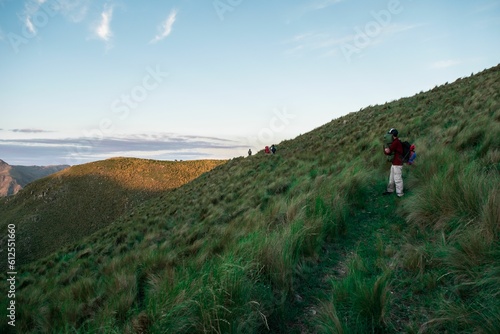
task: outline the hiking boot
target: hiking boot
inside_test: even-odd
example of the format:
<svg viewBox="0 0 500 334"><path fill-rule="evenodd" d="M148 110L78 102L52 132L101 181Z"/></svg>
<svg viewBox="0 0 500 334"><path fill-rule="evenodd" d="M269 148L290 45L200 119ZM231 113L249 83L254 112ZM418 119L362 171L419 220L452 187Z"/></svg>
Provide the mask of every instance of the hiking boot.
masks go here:
<svg viewBox="0 0 500 334"><path fill-rule="evenodd" d="M389 195L393 193L393 192L386 191L381 194L383 195Z"/></svg>
<svg viewBox="0 0 500 334"><path fill-rule="evenodd" d="M404 197L404 194L398 194L397 197L400 198Z"/></svg>

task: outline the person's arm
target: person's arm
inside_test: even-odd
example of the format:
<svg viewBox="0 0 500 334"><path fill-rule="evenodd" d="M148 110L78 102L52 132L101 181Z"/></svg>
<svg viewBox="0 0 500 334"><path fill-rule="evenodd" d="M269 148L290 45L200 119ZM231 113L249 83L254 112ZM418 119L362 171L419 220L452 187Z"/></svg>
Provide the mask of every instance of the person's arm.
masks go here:
<svg viewBox="0 0 500 334"><path fill-rule="evenodd" d="M393 141L389 147L385 148L385 150L384 150L386 155L390 155L391 153L395 151L395 149L396 141Z"/></svg>

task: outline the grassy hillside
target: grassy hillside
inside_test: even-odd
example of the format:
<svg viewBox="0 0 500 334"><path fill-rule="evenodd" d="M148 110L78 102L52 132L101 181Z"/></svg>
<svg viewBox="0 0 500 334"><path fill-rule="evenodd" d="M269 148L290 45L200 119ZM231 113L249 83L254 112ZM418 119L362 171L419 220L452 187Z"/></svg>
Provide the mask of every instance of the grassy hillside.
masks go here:
<svg viewBox="0 0 500 334"><path fill-rule="evenodd" d="M500 326L500 114L500 65L489 70L408 98L364 109L335 120L308 133L280 144L276 155L265 155L261 152L252 157L234 159L187 184L144 203L131 214L98 231L82 241L18 269L17 320L16 329L21 332L88 333L433 333L439 332L494 333ZM405 168L406 196L401 199L382 195L390 168L382 152L382 136L391 127L398 128L401 137L417 144L418 164ZM6 309L8 303L2 299L0 308Z"/></svg>
<svg viewBox="0 0 500 334"><path fill-rule="evenodd" d="M130 212L140 203L166 190L178 187L219 165L225 161L213 160L174 162L123 158L116 158L108 160L74 166L31 184L14 197L0 199L0 228L5 231L7 224L16 224L18 228L16 237L18 245L17 262L21 264L40 258L71 242L75 242L109 224L126 212ZM1 237L3 245L7 236L5 233ZM6 264L2 262L0 268L4 269Z"/></svg>

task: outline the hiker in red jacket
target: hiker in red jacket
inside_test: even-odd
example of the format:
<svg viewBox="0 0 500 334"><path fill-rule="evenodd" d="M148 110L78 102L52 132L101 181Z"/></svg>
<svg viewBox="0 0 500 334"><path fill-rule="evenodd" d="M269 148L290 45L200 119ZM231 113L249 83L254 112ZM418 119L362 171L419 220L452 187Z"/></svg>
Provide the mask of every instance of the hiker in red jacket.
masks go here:
<svg viewBox="0 0 500 334"><path fill-rule="evenodd" d="M403 189L403 180L402 176L403 160L402 161L403 148L402 144L398 137L398 131L393 128L389 132L392 136L393 140L389 147L384 148L384 153L387 155L394 153L394 157L392 163L390 174L389 182L386 190L383 194L385 195L394 193L394 189L398 197L404 196Z"/></svg>

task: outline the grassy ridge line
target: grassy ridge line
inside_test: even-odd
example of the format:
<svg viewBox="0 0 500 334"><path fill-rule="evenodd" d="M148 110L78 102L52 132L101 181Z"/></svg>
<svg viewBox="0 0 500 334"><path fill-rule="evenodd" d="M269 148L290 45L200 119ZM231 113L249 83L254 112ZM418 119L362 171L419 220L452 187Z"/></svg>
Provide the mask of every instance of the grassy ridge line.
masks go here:
<svg viewBox="0 0 500 334"><path fill-rule="evenodd" d="M498 291L494 276L500 265L490 256L498 250L498 233L493 227L487 249L478 248L473 258L480 259L480 270L472 264L462 269L453 266L468 258L469 251L463 251L471 226L498 226L498 197L492 189L498 189L499 157L499 66L475 76L407 98L345 116L296 139L281 143L277 156L266 156L260 153L248 159L235 159L186 185L146 203L130 216L51 256L25 267L19 279L20 329L24 332L192 333L289 332L290 324L298 323L301 314L295 298L301 282L307 281L324 248L337 243L360 227L359 220L388 216L383 212L373 214L370 199L373 194L381 192L387 177L387 165L381 153L380 136L391 126L399 127L403 137L417 143L419 163L406 180L415 193L400 203L406 208L392 214L400 218L399 224L410 224L408 229L394 227L382 218L378 239L359 234L359 242L380 240L375 257L368 246L364 249L346 245L345 254L353 254L339 261L347 273L323 302L326 310L320 310L321 322L313 321L306 330L332 332L397 332L401 325L413 330L440 329L462 309L461 320L453 329L468 332L488 331L488 326L496 324L496 307L485 296ZM463 169L470 171L458 177L451 190L464 189L442 206L439 200L446 193L447 180ZM482 321L466 318L481 310L480 305L491 306ZM418 207L425 222L409 216ZM422 271L421 281L414 287L408 284ZM466 188L482 196L465 197ZM390 247L385 247L384 240L398 240ZM491 181L491 189L475 179ZM389 287L397 299L386 298ZM474 288L464 295L460 293L470 286ZM305 294L300 297L309 301L312 296ZM477 224L467 224L472 217ZM442 247L443 234L447 247ZM409 310L399 305L412 305ZM425 196L430 189L433 196Z"/></svg>
<svg viewBox="0 0 500 334"><path fill-rule="evenodd" d="M132 210L142 202L163 192L180 186L219 165L225 161L215 160L173 162L126 158L115 158L107 160L74 166L31 184L16 196L0 200L0 228L5 229L8 224L15 224L17 228L17 239L18 247L17 261L20 265L49 254L66 243L75 242L112 222L121 215ZM1 263L0 268L4 268L5 263Z"/></svg>

